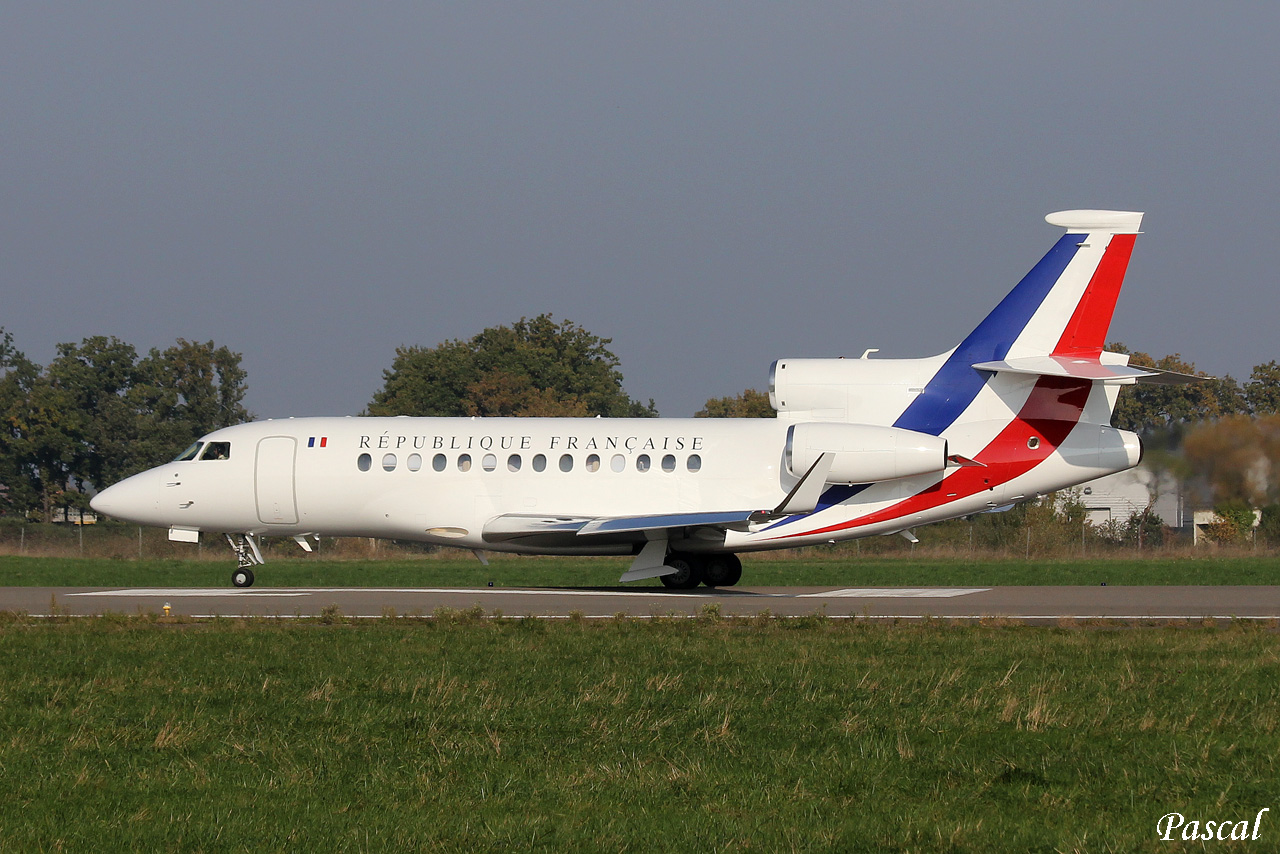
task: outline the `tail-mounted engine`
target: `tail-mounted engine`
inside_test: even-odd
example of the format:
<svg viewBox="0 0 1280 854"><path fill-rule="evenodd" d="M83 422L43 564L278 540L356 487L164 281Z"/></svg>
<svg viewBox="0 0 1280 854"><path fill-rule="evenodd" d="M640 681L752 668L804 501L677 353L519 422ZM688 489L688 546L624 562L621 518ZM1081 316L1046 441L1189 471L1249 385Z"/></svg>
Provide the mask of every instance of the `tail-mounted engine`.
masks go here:
<svg viewBox="0 0 1280 854"><path fill-rule="evenodd" d="M918 359L864 359L783 359L773 362L770 373L770 403L782 419L796 421L832 421L889 426L917 396L945 359L941 357Z"/></svg>
<svg viewBox="0 0 1280 854"><path fill-rule="evenodd" d="M899 428L874 425L822 422L809 422L792 425L788 430L785 451L786 464L792 475L802 477L824 453L833 454L833 462L825 479L827 483L840 484L868 483L943 471L947 466L947 441L940 437Z"/></svg>

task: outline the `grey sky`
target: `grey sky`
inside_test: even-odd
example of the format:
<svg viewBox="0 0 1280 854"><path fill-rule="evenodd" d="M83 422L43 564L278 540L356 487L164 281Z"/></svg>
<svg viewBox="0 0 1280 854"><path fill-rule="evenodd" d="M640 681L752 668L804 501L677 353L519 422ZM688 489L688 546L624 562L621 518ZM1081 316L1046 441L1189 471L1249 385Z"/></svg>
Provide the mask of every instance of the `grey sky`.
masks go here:
<svg viewBox="0 0 1280 854"><path fill-rule="evenodd" d="M251 409L261 417L357 413L370 400L398 344L433 344L548 310L613 340L631 396L656 399L662 415L691 415L708 398L766 386L768 362L782 356L855 354L879 346L882 356L928 356L957 342L1058 237L1043 214L1076 206L1146 210L1147 215L1110 336L1157 355L1179 351L1208 371L1245 378L1254 364L1280 357L1280 291L1275 282L1280 126L1280 5L1253 3L646 3L164 4L9 3L0 14L0 322L30 357L47 363L57 342L113 334L144 350L183 338L216 341L244 354Z"/></svg>

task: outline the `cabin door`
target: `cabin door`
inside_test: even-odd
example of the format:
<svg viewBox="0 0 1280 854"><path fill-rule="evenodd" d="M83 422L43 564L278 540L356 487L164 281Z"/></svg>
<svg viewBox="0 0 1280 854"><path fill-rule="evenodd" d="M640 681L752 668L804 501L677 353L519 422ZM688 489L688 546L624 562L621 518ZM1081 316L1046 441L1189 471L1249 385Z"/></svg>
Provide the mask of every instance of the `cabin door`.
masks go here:
<svg viewBox="0 0 1280 854"><path fill-rule="evenodd" d="M277 437L260 439L257 449L255 475L255 485L258 517L264 524L296 524L298 520L296 503L295 466L296 440L292 437Z"/></svg>

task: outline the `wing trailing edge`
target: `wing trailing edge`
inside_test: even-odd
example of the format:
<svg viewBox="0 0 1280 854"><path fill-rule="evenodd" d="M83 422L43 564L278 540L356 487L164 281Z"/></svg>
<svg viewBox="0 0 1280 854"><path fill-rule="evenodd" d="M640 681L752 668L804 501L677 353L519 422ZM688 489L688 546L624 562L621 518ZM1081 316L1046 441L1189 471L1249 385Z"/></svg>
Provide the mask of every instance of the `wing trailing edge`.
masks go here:
<svg viewBox="0 0 1280 854"><path fill-rule="evenodd" d="M772 521L786 516L813 512L826 485L825 479L834 455L823 453L814 463L777 508L771 510L748 510L668 513L613 517L602 517L507 514L493 518L484 526L483 535L487 541L503 541L535 536L564 535L568 538L645 534L648 539L654 539L666 532L691 528L711 528L741 531L749 530L751 524Z"/></svg>

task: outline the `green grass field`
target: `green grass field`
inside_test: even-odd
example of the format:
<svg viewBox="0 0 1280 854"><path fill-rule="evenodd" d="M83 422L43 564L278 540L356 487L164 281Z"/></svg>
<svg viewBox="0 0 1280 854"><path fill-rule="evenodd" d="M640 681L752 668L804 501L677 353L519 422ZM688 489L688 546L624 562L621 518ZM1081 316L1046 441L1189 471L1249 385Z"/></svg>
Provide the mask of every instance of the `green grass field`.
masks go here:
<svg viewBox="0 0 1280 854"><path fill-rule="evenodd" d="M1280 640L1273 627L1114 629L872 624L811 618L581 621L483 620L468 612L435 618L344 622L247 620L167 621L145 616L49 621L0 615L0 851L590 850L595 851L1180 851L1200 846L1157 839L1156 821L1173 810L1198 820L1250 820L1268 806L1258 842L1205 845L1280 851ZM865 558L813 552L803 560L746 558L745 585L1274 584L1280 560L1272 556L1055 561ZM488 568L473 560L432 557L379 561L274 559L257 574L262 586L614 586L625 559L495 558ZM228 587L229 562L0 557L0 585Z"/></svg>
<svg viewBox="0 0 1280 854"><path fill-rule="evenodd" d="M1128 585L1267 585L1280 583L1280 556L1270 554L1217 557L1113 557L1079 560L876 557L860 558L811 550L802 559L744 555L743 587L806 585L869 586ZM624 558L493 557L488 568L471 556L364 561L292 557L272 560L256 570L258 586L487 586L615 586L629 561ZM0 556L0 586L165 586L228 587L233 561L127 560ZM656 579L630 586L659 585Z"/></svg>
<svg viewBox="0 0 1280 854"><path fill-rule="evenodd" d="M1280 848L1280 638L1262 628L1101 630L879 625L822 620L546 622L474 619L378 620L360 625L259 621L172 623L137 617L58 622L11 617L0 623L0 850L347 851L424 850L763 851L1178 851L1202 848L1157 840L1155 822L1171 810L1202 819L1251 819L1262 806L1274 810L1251 851Z"/></svg>

